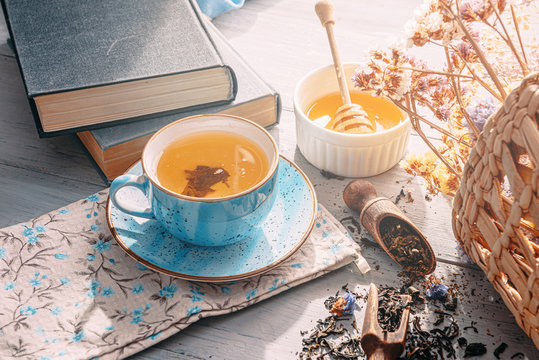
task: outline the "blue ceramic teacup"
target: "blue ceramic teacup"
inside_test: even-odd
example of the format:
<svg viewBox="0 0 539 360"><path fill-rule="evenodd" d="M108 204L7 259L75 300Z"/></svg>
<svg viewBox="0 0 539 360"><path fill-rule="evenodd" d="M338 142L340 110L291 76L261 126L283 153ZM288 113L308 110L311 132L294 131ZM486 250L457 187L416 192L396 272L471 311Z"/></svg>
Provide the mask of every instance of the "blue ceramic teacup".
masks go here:
<svg viewBox="0 0 539 360"><path fill-rule="evenodd" d="M167 230L179 239L200 246L220 246L255 237L254 233L260 231L259 226L272 208L277 193L276 187L279 158L277 146L270 134L262 127L248 120L234 116L214 114L188 117L172 123L155 133L145 146L142 156L143 175L122 175L112 182L110 190L110 199L119 210L137 217L156 219L162 223ZM189 134L213 130L227 131L245 136L255 142L263 151L268 158L269 170L264 179L246 191L220 198L200 198L183 195L172 191L161 185L156 174L157 165L163 151L172 141ZM128 200L117 196L119 190L127 185L140 189L149 200L150 207L145 209L137 207Z"/></svg>

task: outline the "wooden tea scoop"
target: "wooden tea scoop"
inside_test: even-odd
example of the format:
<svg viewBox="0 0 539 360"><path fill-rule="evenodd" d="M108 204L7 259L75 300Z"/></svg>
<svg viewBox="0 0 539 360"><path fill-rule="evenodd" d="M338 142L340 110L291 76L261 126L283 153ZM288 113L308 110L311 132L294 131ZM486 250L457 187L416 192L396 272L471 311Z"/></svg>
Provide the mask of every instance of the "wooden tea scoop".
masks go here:
<svg viewBox="0 0 539 360"><path fill-rule="evenodd" d="M333 59L343 105L339 107L335 116L326 126L326 128L341 132L352 133L374 133L376 129L375 121L370 119L365 111L360 105L352 104L344 72L335 39L333 30L333 26L335 22L333 14L333 4L328 0L320 0L315 5L315 11L319 18L322 25L326 30Z"/></svg>
<svg viewBox="0 0 539 360"><path fill-rule="evenodd" d="M368 360L388 360L397 359L404 350L409 316L410 310L410 306L406 306L402 311L402 315L399 327L396 331L390 332L383 330L378 323L378 288L372 283L371 283L366 307L361 339L361 345L367 356ZM401 299L404 304L411 302L411 295L401 295Z"/></svg>
<svg viewBox="0 0 539 360"><path fill-rule="evenodd" d="M392 259L404 267L406 271L422 275L430 274L435 270L436 262L434 253L429 243L420 231L402 212L392 201L384 197L377 197L376 189L369 181L358 179L349 183L345 189L343 195L344 200L349 208L360 213L360 222ZM411 244L419 245L414 248Z"/></svg>

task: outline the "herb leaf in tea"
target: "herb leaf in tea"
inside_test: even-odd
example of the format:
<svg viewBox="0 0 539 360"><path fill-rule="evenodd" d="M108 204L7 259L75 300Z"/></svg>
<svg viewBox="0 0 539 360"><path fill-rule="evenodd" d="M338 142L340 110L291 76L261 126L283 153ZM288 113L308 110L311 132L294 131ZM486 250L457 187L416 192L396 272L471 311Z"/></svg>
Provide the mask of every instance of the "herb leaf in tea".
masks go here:
<svg viewBox="0 0 539 360"><path fill-rule="evenodd" d="M183 195L195 197L204 197L209 193L215 191L210 187L220 182L228 185L226 182L230 175L224 168L211 167L203 165L198 165L195 170L185 170L188 182L182 193Z"/></svg>

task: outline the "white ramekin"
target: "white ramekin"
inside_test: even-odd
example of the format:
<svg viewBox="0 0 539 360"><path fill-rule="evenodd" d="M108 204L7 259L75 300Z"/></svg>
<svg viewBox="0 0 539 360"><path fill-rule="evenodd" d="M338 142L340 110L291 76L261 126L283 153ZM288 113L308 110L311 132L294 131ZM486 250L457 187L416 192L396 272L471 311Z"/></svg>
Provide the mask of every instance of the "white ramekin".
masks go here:
<svg viewBox="0 0 539 360"><path fill-rule="evenodd" d="M317 125L305 115L304 111L317 99L325 95L339 91L338 84L333 64L312 71L304 76L296 86L294 94L294 108L296 120L297 143L301 152L309 162L318 168L344 177L367 177L376 175L391 169L402 157L406 149L411 126L408 116L403 112L405 119L396 126L389 129L371 134L349 134L332 131ZM359 65L355 63L347 63L343 65L350 91L354 89L351 78L355 70Z"/></svg>

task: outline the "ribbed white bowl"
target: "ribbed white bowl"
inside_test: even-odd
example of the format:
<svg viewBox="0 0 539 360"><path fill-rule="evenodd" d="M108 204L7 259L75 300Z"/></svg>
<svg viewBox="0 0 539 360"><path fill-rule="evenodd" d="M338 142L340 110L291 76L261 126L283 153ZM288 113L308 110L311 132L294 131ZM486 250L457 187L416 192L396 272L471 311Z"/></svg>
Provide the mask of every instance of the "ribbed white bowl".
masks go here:
<svg viewBox="0 0 539 360"><path fill-rule="evenodd" d="M333 65L328 66L314 70L301 79L295 89L294 98L294 108L296 120L297 143L301 152L309 162L318 168L346 177L367 177L377 175L390 169L401 159L406 149L411 126L408 116L404 113L405 119L395 127L372 134L349 134L336 132L320 127L307 117L304 112L315 100L325 95L338 92L339 89ZM360 64L348 63L343 65L350 91L354 89L351 79L354 71Z"/></svg>

